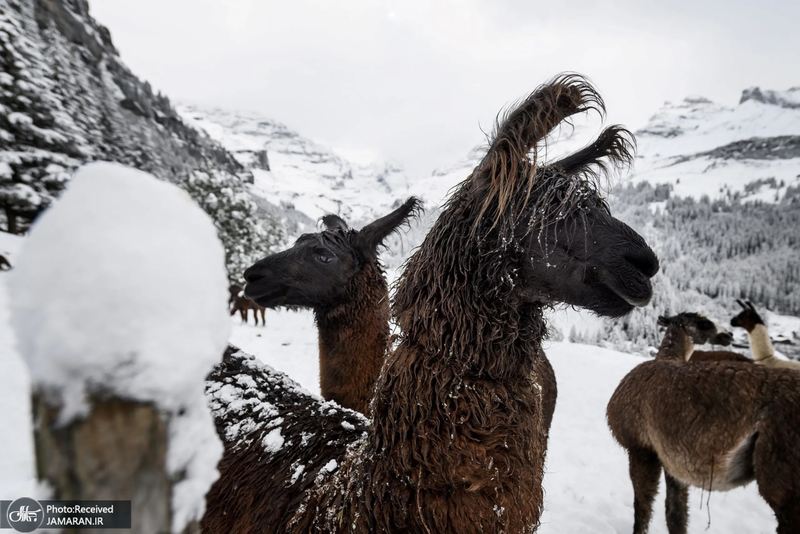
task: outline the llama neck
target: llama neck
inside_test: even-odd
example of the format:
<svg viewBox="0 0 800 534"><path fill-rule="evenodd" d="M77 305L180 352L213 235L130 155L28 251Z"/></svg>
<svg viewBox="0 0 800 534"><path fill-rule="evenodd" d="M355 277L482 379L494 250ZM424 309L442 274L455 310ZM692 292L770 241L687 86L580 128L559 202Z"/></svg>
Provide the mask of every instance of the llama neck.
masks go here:
<svg viewBox="0 0 800 534"><path fill-rule="evenodd" d="M452 529L446 518L456 516L474 532L524 532L537 523L543 498L541 488L547 433L544 424L543 391L550 385L533 371L542 358L541 344L546 328L541 306L526 302L519 276L523 247L513 246L520 239L510 224L490 228L491 221L485 221L481 239L472 237L482 206L467 187L451 199L423 243L407 262L394 298L393 310L403 335L400 345L386 357L373 400L373 426L366 446L373 502L391 503L376 531L390 531L401 516L409 532L438 532Z"/></svg>
<svg viewBox="0 0 800 534"><path fill-rule="evenodd" d="M377 467L374 472L392 472L408 483L421 502L419 515L425 517L431 532L437 531L433 518L436 500L448 494L457 502L461 499L472 500L471 521L487 531L522 531L521 525L534 524L540 512L542 475L547 432L543 427L543 391L553 386L532 371L543 355L540 348L543 325L541 307L523 307L515 321L509 321L509 313L482 316L482 320L459 325L474 332L471 344L458 342L443 323L429 334L440 339L440 347L432 352L407 337L386 360L375 396L371 445ZM509 510L504 517L497 517L497 509ZM418 531L425 531L424 525L416 525Z"/></svg>
<svg viewBox="0 0 800 534"><path fill-rule="evenodd" d="M383 361L389 338L389 325L390 311L387 284L377 263L368 265L350 281L346 299L333 306L315 309L315 316L318 329L321 394L326 399L335 401L345 407L367 414L375 383Z"/></svg>
<svg viewBox="0 0 800 534"><path fill-rule="evenodd" d="M774 349L769 334L765 325L761 324L757 324L748 332L751 351L756 361L767 359L774 356Z"/></svg>
<svg viewBox="0 0 800 534"><path fill-rule="evenodd" d="M694 344L689 335L680 326L670 325L667 329L656 356L657 359L666 359L687 361L690 357L694 349Z"/></svg>

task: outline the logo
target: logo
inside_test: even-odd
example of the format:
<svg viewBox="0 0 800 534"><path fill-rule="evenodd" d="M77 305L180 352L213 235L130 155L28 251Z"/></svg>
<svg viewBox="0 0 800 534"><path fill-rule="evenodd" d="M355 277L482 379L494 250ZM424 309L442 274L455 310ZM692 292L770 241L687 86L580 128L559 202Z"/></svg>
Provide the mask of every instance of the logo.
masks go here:
<svg viewBox="0 0 800 534"><path fill-rule="evenodd" d="M7 518L9 523L13 529L19 532L32 532L42 525L44 518L44 510L38 501L30 498L21 498L12 502L7 510Z"/></svg>

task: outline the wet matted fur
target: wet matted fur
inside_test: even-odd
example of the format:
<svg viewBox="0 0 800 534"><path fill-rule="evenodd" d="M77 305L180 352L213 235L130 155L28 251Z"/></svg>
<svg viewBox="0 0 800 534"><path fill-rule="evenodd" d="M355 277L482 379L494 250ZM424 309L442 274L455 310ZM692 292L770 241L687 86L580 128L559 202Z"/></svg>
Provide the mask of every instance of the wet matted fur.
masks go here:
<svg viewBox="0 0 800 534"><path fill-rule="evenodd" d="M539 88L501 120L483 160L452 196L425 240L406 265L393 306L402 332L398 348L385 359L372 403L373 419L362 439L354 428L353 443L321 459L316 449L269 451L256 447L246 455L253 468L269 471L258 478L263 489L260 501L232 502L227 510L210 502L204 526L211 532L223 532L226 514L251 519L238 521L236 532L412 532L416 533L531 532L537 528L542 508L542 480L549 418L555 396L555 383L540 345L547 329L542 310L558 301L582 306L616 317L648 302L652 294L649 278L659 269L657 259L638 234L612 217L595 188L595 178L605 165L622 166L632 159L632 136L620 127L609 127L593 146L549 166L537 160L538 143L566 117L590 109L602 110L602 100L580 75L564 75ZM303 495L292 482L292 466L312 456L316 466L328 458L335 468L319 474ZM292 419L317 420L319 411L309 400L294 405ZM285 415L269 414L267 425L283 428ZM238 487L241 482L228 476L227 487ZM284 432L286 441L296 437Z"/></svg>
<svg viewBox="0 0 800 534"><path fill-rule="evenodd" d="M738 361L684 361L673 352L682 352L688 333L669 328L657 357L634 368L622 381L612 396L607 409L608 423L614 437L628 451L630 475L634 488L634 534L646 534L662 467L666 473L667 493L667 523L670 534L685 533L688 520L688 485L724 491L756 480L760 493L776 513L779 534L800 533L800 373L788 372Z"/></svg>
<svg viewBox="0 0 800 534"><path fill-rule="evenodd" d="M225 446L225 451L218 467L221 475L206 495L207 509L201 525L203 532L232 533L277 532L297 507L305 492L319 478L337 469L336 459L341 459L347 451L365 437L368 420L360 413L340 407L337 403L312 395L286 376L232 346L226 350L222 362L214 368L212 379L207 382L206 392L218 432Z"/></svg>

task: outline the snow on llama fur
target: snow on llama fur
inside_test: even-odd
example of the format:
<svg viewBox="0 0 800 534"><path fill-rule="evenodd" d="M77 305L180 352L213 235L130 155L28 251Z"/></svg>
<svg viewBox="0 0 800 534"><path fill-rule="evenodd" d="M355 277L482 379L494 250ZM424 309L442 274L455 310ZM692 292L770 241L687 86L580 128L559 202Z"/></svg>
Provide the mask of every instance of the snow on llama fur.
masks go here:
<svg viewBox="0 0 800 534"><path fill-rule="evenodd" d="M621 382L608 403L607 418L613 436L628 453L630 475L634 490L634 534L647 533L662 466L666 480L666 515L670 534L685 533L688 520L688 485L715 491L726 491L756 480L760 494L774 511L778 524L777 534L800 532L800 459L797 452L800 447L800 374L738 361L709 361L685 362L683 357L697 339L696 314L682 314L664 320L668 328L656 358L637 366Z"/></svg>
<svg viewBox="0 0 800 534"><path fill-rule="evenodd" d="M55 490L55 498L132 499L136 527L143 531L180 531L204 514L204 494L218 475L215 466L222 451L203 393L204 378L225 349L231 326L226 309L227 287L224 252L212 222L183 191L150 175L115 164L93 163L80 169L61 199L37 221L11 276L10 303L20 351L30 368L37 416L37 450L42 473ZM104 465L102 474L90 465ZM78 456L94 460L75 463Z"/></svg>
<svg viewBox="0 0 800 534"><path fill-rule="evenodd" d="M342 219L335 215L326 215L321 219L326 230L313 234L303 234L289 250L268 256L246 270L244 277L247 282L245 295L262 307L299 306L313 309L319 337L320 387L323 398L335 401L342 406L366 414L390 339L389 321L390 317L389 292L377 251L386 238L419 212L420 202L412 197L391 212L357 231L350 229Z"/></svg>
<svg viewBox="0 0 800 534"><path fill-rule="evenodd" d="M610 165L621 167L630 162L632 141L628 131L612 125L591 146L550 165L539 162L537 146L560 123L575 113L605 109L597 92L579 75L563 75L538 88L501 120L483 160L453 194L425 240L406 265L393 306L402 333L399 347L387 356L376 386L371 422L305 394L276 372L268 379L270 388L258 388L247 369L257 363L231 353L223 370L228 376L226 400L232 412L242 414L239 443L228 447L220 465L221 477L208 496L208 510L202 524L205 532L531 532L537 528L543 502L542 481L547 436L544 407L551 386L540 371L545 356L540 346L546 330L543 309L559 301L586 307L604 315L619 316L648 303L653 292L649 280L658 270L657 258L639 235L611 215L595 188L594 178Z"/></svg>

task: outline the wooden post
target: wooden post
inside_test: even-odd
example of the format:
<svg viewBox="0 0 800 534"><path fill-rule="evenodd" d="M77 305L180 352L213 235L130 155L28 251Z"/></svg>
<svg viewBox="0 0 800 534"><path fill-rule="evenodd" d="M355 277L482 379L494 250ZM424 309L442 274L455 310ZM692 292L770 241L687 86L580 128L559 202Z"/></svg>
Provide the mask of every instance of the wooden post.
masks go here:
<svg viewBox="0 0 800 534"><path fill-rule="evenodd" d="M54 490L53 499L74 500L131 500L132 534L171 533L171 498L173 485L180 480L170 480L166 465L169 423L152 404L115 398L91 398L92 411L85 417L62 426L56 424L60 408L49 403L44 394L34 392L33 403L38 478L47 482ZM98 533L102 530L77 530L65 529L65 533L84 534ZM196 523L185 528L184 533L200 532Z"/></svg>

